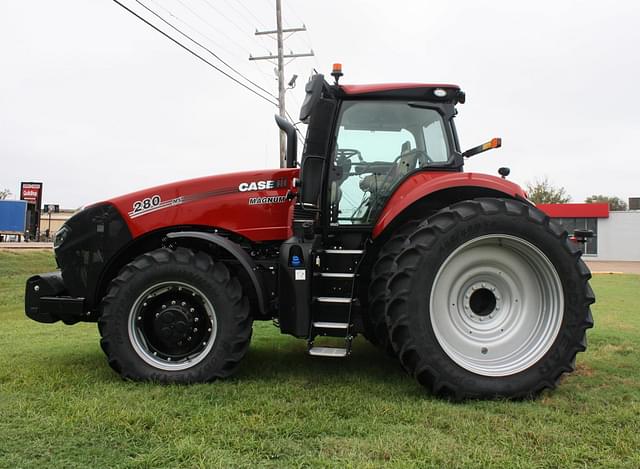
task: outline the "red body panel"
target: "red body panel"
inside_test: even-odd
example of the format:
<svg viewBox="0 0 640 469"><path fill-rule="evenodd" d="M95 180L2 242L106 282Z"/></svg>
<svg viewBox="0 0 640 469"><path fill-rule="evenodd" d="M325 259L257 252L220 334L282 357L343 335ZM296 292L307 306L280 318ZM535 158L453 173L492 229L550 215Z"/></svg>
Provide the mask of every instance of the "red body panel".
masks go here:
<svg viewBox="0 0 640 469"><path fill-rule="evenodd" d="M609 205L606 203L594 203L590 204L584 203L570 203L566 204L538 204L537 207L551 217L556 218L609 218Z"/></svg>
<svg viewBox="0 0 640 469"><path fill-rule="evenodd" d="M486 188L505 193L510 196L518 196L526 199L526 194L520 186L505 179L480 173L450 172L430 172L426 171L416 173L404 181L392 195L382 212L372 233L372 238L376 237L406 208L423 197L441 190L457 187L469 186Z"/></svg>
<svg viewBox="0 0 640 469"><path fill-rule="evenodd" d="M298 177L299 169L272 169L204 177L157 186L121 196L105 201L114 205L125 219L134 238L160 229L183 225L210 226L230 231L253 241L284 240L291 236L293 202L284 198L292 185L293 178ZM498 177L477 173L426 171L416 173L404 181L394 193L383 210L372 233L373 238L377 237L403 210L418 200L443 189L467 186L489 188L512 196L527 197L518 185ZM268 182L274 182L274 187L262 189L248 186L252 183ZM250 203L250 199L257 199L259 203ZM267 197L278 199L263 199Z"/></svg>
<svg viewBox="0 0 640 469"><path fill-rule="evenodd" d="M451 84L435 84L413 83L389 83L387 84L345 85L340 85L340 89L348 95L355 95L360 94L406 89L427 88L438 88L459 89L459 86Z"/></svg>
<svg viewBox="0 0 640 469"><path fill-rule="evenodd" d="M243 236L253 241L284 240L291 236L291 215L293 202L283 198L292 186L292 178L298 176L298 169L269 169L205 177L172 183L146 189L105 201L114 204L127 223L133 238L160 229L180 225L197 225L221 228ZM274 184L261 184L275 187L251 189L248 184L270 181ZM250 198L278 197L274 200L259 200L250 205Z"/></svg>

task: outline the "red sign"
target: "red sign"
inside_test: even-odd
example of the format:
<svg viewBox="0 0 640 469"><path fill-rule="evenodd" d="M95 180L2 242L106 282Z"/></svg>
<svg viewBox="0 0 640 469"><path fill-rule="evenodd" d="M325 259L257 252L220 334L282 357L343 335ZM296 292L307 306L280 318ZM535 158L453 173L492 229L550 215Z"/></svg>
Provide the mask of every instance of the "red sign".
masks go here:
<svg viewBox="0 0 640 469"><path fill-rule="evenodd" d="M537 204L536 207L544 212L549 216L553 218L609 218L609 205L606 203L568 203L566 204Z"/></svg>
<svg viewBox="0 0 640 469"><path fill-rule="evenodd" d="M42 183L38 182L22 182L21 184L20 199L27 201L30 203L36 204L38 210L40 209L42 196Z"/></svg>

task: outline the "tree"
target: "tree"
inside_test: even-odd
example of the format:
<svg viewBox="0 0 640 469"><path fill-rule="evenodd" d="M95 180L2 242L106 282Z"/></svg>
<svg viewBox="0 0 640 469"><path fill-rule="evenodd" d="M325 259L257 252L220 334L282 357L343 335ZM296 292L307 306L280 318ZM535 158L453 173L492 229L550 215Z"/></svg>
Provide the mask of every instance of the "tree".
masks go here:
<svg viewBox="0 0 640 469"><path fill-rule="evenodd" d="M615 196L593 195L585 199L585 203L608 203L610 211L623 211L627 210L627 203Z"/></svg>
<svg viewBox="0 0 640 469"><path fill-rule="evenodd" d="M554 187L546 176L542 179L536 179L533 183L529 182L527 184L527 192L529 200L530 200L537 204L561 204L571 202L571 196L566 191L564 187Z"/></svg>
<svg viewBox="0 0 640 469"><path fill-rule="evenodd" d="M0 190L0 200L2 200L6 199L12 195L11 191L8 189L2 189L4 190Z"/></svg>

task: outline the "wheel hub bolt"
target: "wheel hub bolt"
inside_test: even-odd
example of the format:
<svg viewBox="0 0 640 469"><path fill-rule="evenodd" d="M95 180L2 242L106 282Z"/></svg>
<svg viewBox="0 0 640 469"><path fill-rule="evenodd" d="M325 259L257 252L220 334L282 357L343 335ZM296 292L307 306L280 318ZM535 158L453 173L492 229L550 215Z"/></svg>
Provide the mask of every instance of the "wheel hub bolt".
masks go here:
<svg viewBox="0 0 640 469"><path fill-rule="evenodd" d="M181 306L184 306L182 307L186 306L186 302L182 301L184 302L181 302Z"/></svg>
<svg viewBox="0 0 640 469"><path fill-rule="evenodd" d="M199 331L198 330L195 326L193 329L194 334L195 333Z"/></svg>
<svg viewBox="0 0 640 469"><path fill-rule="evenodd" d="M159 318L160 314L161 313L156 313L155 316L157 318Z"/></svg>
<svg viewBox="0 0 640 469"><path fill-rule="evenodd" d="M142 316L138 316L138 318L137 318L139 321L142 320Z"/></svg>
<svg viewBox="0 0 640 469"><path fill-rule="evenodd" d="M195 310L194 308L190 308L190 310L188 310L192 313L196 311Z"/></svg>
<svg viewBox="0 0 640 469"><path fill-rule="evenodd" d="M488 350L486 347L482 347L481 352L483 354L487 354Z"/></svg>
<svg viewBox="0 0 640 469"><path fill-rule="evenodd" d="M171 302L172 305L175 305L176 303L175 299L174 301L173 299Z"/></svg>
<svg viewBox="0 0 640 469"><path fill-rule="evenodd" d="M198 322L199 320L198 316L197 318L196 316L194 319L194 322Z"/></svg>
<svg viewBox="0 0 640 469"><path fill-rule="evenodd" d="M166 307L166 306L164 303L162 306L162 309L165 309Z"/></svg>

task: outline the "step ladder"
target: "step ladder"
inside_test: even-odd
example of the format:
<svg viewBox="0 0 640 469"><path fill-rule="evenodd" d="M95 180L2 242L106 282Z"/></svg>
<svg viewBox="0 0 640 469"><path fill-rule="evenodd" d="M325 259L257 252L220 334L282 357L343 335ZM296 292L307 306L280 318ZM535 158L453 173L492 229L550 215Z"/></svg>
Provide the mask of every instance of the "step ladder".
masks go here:
<svg viewBox="0 0 640 469"><path fill-rule="evenodd" d="M334 248L317 251L314 275L312 285L313 293L311 313L312 317L311 328L308 341L308 355L336 358L346 358L351 352L353 337L351 320L353 308L357 305L357 300L354 296L359 262L364 252L363 250ZM317 337L326 337L341 338L345 341L342 347L315 345Z"/></svg>

